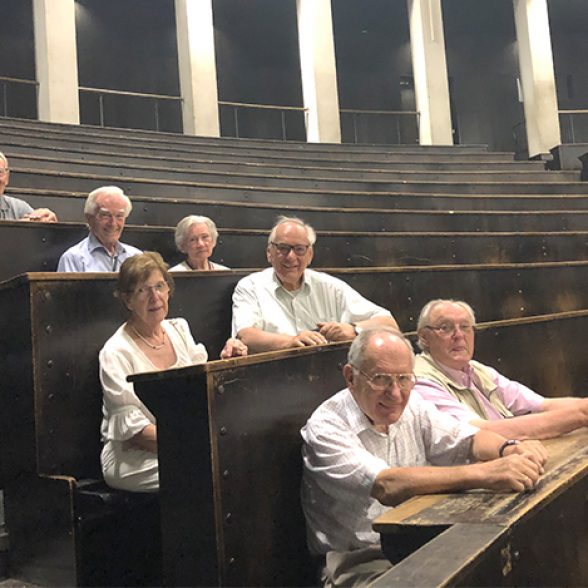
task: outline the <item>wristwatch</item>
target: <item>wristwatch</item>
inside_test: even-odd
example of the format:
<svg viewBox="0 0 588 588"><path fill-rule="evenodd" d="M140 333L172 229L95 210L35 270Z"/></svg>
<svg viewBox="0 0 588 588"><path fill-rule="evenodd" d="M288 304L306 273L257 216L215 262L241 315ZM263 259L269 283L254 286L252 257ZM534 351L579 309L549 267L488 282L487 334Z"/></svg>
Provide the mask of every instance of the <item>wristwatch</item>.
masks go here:
<svg viewBox="0 0 588 588"><path fill-rule="evenodd" d="M356 336L360 334L363 330L363 328L355 323L352 322L351 325L354 329Z"/></svg>
<svg viewBox="0 0 588 588"><path fill-rule="evenodd" d="M500 458L504 457L504 452L507 447L514 445L518 445L521 441L514 439L508 439L503 443L499 449L498 453Z"/></svg>

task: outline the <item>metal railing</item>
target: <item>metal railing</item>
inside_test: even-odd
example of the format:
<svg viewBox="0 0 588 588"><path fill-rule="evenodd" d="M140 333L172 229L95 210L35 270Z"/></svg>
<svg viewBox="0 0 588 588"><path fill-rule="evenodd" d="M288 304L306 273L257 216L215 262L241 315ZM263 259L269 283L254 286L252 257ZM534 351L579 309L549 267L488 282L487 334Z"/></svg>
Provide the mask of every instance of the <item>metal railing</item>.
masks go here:
<svg viewBox="0 0 588 588"><path fill-rule="evenodd" d="M219 106L232 108L232 118L234 130L234 136L238 138L242 137L241 132L241 125L239 117L240 111L245 109L252 110L272 111L280 113L280 121L281 139L285 141L288 135L288 125L286 119L287 113L295 112L303 114L304 129L306 129L307 117L308 108L293 106L285 106L264 104L246 103L227 101L219 101ZM253 137L256 138L272 138L270 137ZM252 138L251 133L247 137Z"/></svg>
<svg viewBox="0 0 588 588"><path fill-rule="evenodd" d="M173 101L181 104L183 99L179 96L168 95L127 91L88 87L79 86L79 90L80 94L84 92L94 94L98 94L99 118L99 126L105 127L104 97L108 95L130 97L153 100L154 114L154 130L160 131L160 118L159 105L160 101Z"/></svg>
<svg viewBox="0 0 588 588"><path fill-rule="evenodd" d="M345 114L351 117L353 143L375 143L380 142L396 144L419 143L419 135L420 113L415 111L370 110L360 109L341 109L342 119L342 126L345 130ZM391 129L382 124L381 116L389 119L394 116L395 123ZM363 121L360 130L359 121ZM348 134L344 132L344 137Z"/></svg>
<svg viewBox="0 0 588 588"><path fill-rule="evenodd" d="M588 109L566 109L558 111L560 119L560 126L563 143L583 143L588 142Z"/></svg>
<svg viewBox="0 0 588 588"><path fill-rule="evenodd" d="M34 103L36 106L37 100L37 94L38 82L34 80L23 79L4 76L0 76L1 115L0 116L5 117L11 116L9 111L8 90L9 85L35 86L35 94Z"/></svg>

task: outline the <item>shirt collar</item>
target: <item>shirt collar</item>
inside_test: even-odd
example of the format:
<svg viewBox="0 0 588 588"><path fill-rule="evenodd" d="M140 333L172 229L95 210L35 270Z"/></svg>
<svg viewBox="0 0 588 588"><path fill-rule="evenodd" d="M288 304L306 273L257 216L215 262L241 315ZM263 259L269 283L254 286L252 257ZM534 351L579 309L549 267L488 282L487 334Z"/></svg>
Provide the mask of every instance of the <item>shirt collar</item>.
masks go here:
<svg viewBox="0 0 588 588"><path fill-rule="evenodd" d="M293 292L288 290L284 288L277 275L274 269L271 267L272 275L272 280L274 292L280 290L290 295L290 296L294 296L302 292L309 292L310 286L306 277L306 269L302 276L302 282L301 287L297 290Z"/></svg>
<svg viewBox="0 0 588 588"><path fill-rule="evenodd" d="M470 388L474 382L474 370L470 363L461 370L451 368L434 359L429 355L429 356L434 363L450 378L455 382L465 388Z"/></svg>
<svg viewBox="0 0 588 588"><path fill-rule="evenodd" d="M94 234L90 231L89 235L88 246L90 253L98 249L102 249L110 256L109 252L107 250L104 245L100 242ZM116 255L120 255L124 251L124 247L122 245L119 240L116 245Z"/></svg>

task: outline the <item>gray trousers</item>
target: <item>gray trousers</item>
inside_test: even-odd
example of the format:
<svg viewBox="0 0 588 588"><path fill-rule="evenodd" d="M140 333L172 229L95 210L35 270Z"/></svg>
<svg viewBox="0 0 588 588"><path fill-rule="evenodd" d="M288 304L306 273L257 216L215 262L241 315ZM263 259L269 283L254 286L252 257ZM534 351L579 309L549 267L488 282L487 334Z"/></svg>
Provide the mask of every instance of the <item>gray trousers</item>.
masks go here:
<svg viewBox="0 0 588 588"><path fill-rule="evenodd" d="M325 566L323 570L322 578L325 588L337 588L341 587L352 588L359 588L366 587L392 568L392 564L384 556L379 546L375 546L346 552L327 552Z"/></svg>

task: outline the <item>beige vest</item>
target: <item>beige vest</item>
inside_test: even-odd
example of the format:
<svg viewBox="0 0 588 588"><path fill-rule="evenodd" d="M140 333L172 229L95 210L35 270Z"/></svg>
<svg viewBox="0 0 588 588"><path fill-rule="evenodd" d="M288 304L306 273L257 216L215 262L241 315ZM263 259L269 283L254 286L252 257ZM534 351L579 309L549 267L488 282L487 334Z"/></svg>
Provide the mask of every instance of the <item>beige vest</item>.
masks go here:
<svg viewBox="0 0 588 588"><path fill-rule="evenodd" d="M440 385L449 392L461 403L465 405L482 419L488 420L488 415L483 405L478 399L474 391L456 382L443 372L438 365L428 353L424 352L417 356L415 364L415 373L418 378L430 380ZM469 362L474 371L477 387L495 409L505 418L514 416L506 407L496 392L497 387L484 365L473 360Z"/></svg>

